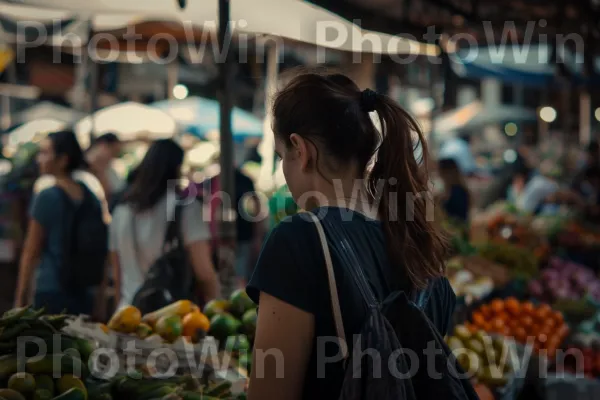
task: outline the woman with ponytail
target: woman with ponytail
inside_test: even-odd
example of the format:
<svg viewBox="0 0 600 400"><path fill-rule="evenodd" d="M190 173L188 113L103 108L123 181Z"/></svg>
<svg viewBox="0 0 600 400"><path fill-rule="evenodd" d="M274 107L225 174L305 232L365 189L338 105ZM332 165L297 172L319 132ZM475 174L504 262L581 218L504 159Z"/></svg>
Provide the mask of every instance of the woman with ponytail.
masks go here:
<svg viewBox="0 0 600 400"><path fill-rule="evenodd" d="M275 97L273 108L273 129L276 140L276 151L281 158L286 181L298 206L318 216L322 223L342 233L342 239L327 237L347 342L352 355L353 335L359 333L367 314L362 295L342 260L347 252L354 252L364 275L380 302L397 290L413 296L428 293L423 310L442 336L446 334L456 298L444 274L446 247L443 235L433 218L434 213L427 172L427 145L416 121L391 99L368 89L361 91L352 80L340 74L322 75L309 73L297 76ZM326 340L336 335L324 255L315 224L304 214L298 214L282 221L271 233L264 245L247 292L259 306L258 323L254 345L255 357L249 391L249 399L332 399L339 398L345 367L339 356L339 347ZM415 157L416 145L422 146L422 157Z"/></svg>

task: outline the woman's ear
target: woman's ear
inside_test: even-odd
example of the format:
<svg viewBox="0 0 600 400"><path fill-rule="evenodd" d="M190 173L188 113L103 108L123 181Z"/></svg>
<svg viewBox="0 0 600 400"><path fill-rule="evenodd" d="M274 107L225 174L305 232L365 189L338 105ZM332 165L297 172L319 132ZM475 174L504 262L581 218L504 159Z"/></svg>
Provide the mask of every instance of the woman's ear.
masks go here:
<svg viewBox="0 0 600 400"><path fill-rule="evenodd" d="M312 159L311 152L309 146L309 142L301 136L295 133L290 135L291 148L288 151L292 153L293 157L299 161L301 170L304 172L310 167L311 159Z"/></svg>

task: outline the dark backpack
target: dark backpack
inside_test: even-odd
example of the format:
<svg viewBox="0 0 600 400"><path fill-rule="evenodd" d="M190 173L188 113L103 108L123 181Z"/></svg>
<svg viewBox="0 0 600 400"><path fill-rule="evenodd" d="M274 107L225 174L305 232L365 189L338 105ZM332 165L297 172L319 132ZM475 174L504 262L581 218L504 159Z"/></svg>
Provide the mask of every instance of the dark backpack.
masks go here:
<svg viewBox="0 0 600 400"><path fill-rule="evenodd" d="M176 205L173 220L169 221L167 227L163 244L163 253L150 267L146 274L144 282L133 297L132 305L136 307L144 314L157 310L172 303L177 300L192 299L192 287L194 282L191 269L189 265L186 251L181 233L182 205ZM133 240L136 256L139 252L136 237L135 216L132 220L133 226Z"/></svg>
<svg viewBox="0 0 600 400"><path fill-rule="evenodd" d="M64 288L70 291L82 291L100 285L104 279L108 250L108 228L104 220L102 206L100 202L84 183L79 183L83 190L83 197L80 203L74 202L65 191L59 188L63 196L66 207L64 238L63 257L60 274L61 280Z"/></svg>
<svg viewBox="0 0 600 400"><path fill-rule="evenodd" d="M345 375L339 399L344 400L375 399L384 400L451 399L471 400L479 398L468 380L461 371L455 358L434 325L422 310L428 299L429 291L424 291L411 300L405 292L394 292L383 302L378 301L362 271L352 248L346 244L343 234L338 227L327 221L324 227L314 214L308 213L316 226L322 246L327 269L334 321L338 337L346 339L333 268L325 230L330 240L341 243L345 251L341 255L342 261L359 289L368 309L367 316L360 334L354 337L353 349L361 356L361 350L374 349L381 359L374 364L371 357L355 357L346 351L344 355ZM437 372L438 376L428 376L429 370ZM432 358L427 356L430 350L436 355ZM435 370L431 363L435 363Z"/></svg>

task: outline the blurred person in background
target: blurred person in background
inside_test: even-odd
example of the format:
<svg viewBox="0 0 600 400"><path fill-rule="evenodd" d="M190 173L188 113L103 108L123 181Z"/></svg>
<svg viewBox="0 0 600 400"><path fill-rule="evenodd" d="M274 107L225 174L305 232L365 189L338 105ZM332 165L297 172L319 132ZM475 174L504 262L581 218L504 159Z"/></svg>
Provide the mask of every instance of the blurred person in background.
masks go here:
<svg viewBox="0 0 600 400"><path fill-rule="evenodd" d="M443 191L440 196L439 199L447 216L452 219L467 227L469 222L469 215L471 204L469 191L464 177L458 165L454 159L447 158L439 160L438 165L438 173L443 183Z"/></svg>
<svg viewBox="0 0 600 400"><path fill-rule="evenodd" d="M106 133L93 140L91 147L86 151L86 159L89 169L98 179L102 185L107 200L110 205L112 196L123 188L124 184L116 172L111 165L113 160L118 157L121 151L121 143L119 138L113 133Z"/></svg>
<svg viewBox="0 0 600 400"><path fill-rule="evenodd" d="M127 176L126 180L122 188L111 196L111 201L109 205L109 211L112 213L116 207L118 205L123 202L124 197L127 192L133 183L135 178L137 174L137 169L132 169Z"/></svg>
<svg viewBox="0 0 600 400"><path fill-rule="evenodd" d="M174 214L175 207L179 200L174 184L180 177L184 153L181 147L172 140L164 139L153 143L141 163L137 168L132 182L121 202L114 210L109 232L110 257L113 268L117 298L116 303L121 306L130 304L144 281L148 269L163 253L163 246L167 227ZM218 297L220 293L219 283L211 258L209 229L202 217L202 208L199 202L193 200L182 205L181 222L182 236L188 260L200 289L204 302ZM191 297L193 282L189 282Z"/></svg>
<svg viewBox="0 0 600 400"><path fill-rule="evenodd" d="M49 179L38 181L37 191L31 206L29 226L20 264L15 300L15 306L21 306L28 303L27 294L35 274L33 302L35 307L45 307L49 313L60 313L65 308L69 314L91 314L94 306L93 289L85 287L79 288L65 287L63 274L68 262L72 262L73 254L65 254L67 241L71 239L65 236L65 232L71 232L67 221L72 221L76 224L96 216L93 210L98 210L99 225L103 223L100 202L88 186L75 178L75 171L85 169L85 163L83 153L73 132L63 131L49 134L41 143L37 159L39 165L40 173ZM71 212L77 212L76 219L72 218ZM101 264L100 268L104 269L103 260L99 260ZM70 245L68 250L75 251ZM68 266L76 268L80 266Z"/></svg>
<svg viewBox="0 0 600 400"><path fill-rule="evenodd" d="M513 204L516 204L519 198L522 194L532 174L532 170L528 166L524 159L520 158L515 162L516 166L513 172L512 182L509 185L506 196L508 201Z"/></svg>
<svg viewBox="0 0 600 400"><path fill-rule="evenodd" d="M252 274L253 255L258 254L264 237L264 221L256 221L261 209L260 201L256 193L254 183L237 165L234 170L235 188L235 197L231 203L236 212L235 270L239 285L244 287ZM211 177L196 185L196 191L205 204L210 215L209 225L212 237L213 262L218 265L217 251L222 242L219 238L219 229L218 225L219 217L217 213L222 189L221 184L220 167L215 165L216 174L209 174Z"/></svg>

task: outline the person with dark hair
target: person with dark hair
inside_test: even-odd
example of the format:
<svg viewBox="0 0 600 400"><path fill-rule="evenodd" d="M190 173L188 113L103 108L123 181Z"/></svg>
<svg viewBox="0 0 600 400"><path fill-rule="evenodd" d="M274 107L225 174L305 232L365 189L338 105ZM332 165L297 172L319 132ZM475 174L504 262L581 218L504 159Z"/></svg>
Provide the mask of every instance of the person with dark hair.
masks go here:
<svg viewBox="0 0 600 400"><path fill-rule="evenodd" d="M107 202L111 204L113 194L117 193L123 188L124 184L112 167L111 164L114 159L118 157L121 151L121 142L117 135L113 133L106 133L94 139L91 146L86 153L86 160L89 166L89 170L93 173L102 184Z"/></svg>
<svg viewBox="0 0 600 400"><path fill-rule="evenodd" d="M219 294L219 284L211 259L209 230L202 217L202 206L194 199L179 199L175 185L179 182L184 153L182 148L171 139L162 139L153 143L140 164L135 170L132 182L125 193L122 201L114 210L109 232L110 255L117 296L117 304L123 305L131 304L136 293L143 283L146 273L154 262L162 255L168 222L176 217L175 209L179 203L182 208L180 225L183 242L189 262L206 301L216 298Z"/></svg>
<svg viewBox="0 0 600 400"><path fill-rule="evenodd" d="M45 307L47 311L59 313L64 309L73 314L83 313L90 314L93 308L93 288L81 288L65 287L63 275L68 263L73 263L75 253L65 254L66 251L77 251L71 247L67 250L65 245L70 243L71 237L65 237L66 232L73 232L69 221L76 225L90 218L98 218L93 223L102 229L102 206L97 198L88 187L74 177L75 171L85 166L84 156L74 133L70 131L62 131L49 134L41 143L37 157L40 173L52 177L52 183L36 194L31 206L29 225L20 263L18 283L14 302L18 306L28 304L27 295L29 285L35 272L35 292L33 297L34 307ZM103 260L99 260L100 275L104 271ZM81 265L69 265L69 268L81 268ZM77 213L75 221L72 213Z"/></svg>
<svg viewBox="0 0 600 400"><path fill-rule="evenodd" d="M265 243L247 289L249 296L259 304L254 354L276 348L286 364L276 363L272 357L263 358L263 365L252 369L248 399L338 399L345 373L343 359L334 357L341 349L336 345L323 347L323 338L339 337L335 328L324 248L330 251L338 296L349 355L353 353L354 335L359 333L369 313L360 290L351 274L347 256L351 253L380 303L393 293L403 292L410 298L426 292L428 300L420 307L443 337L448 330L456 298L445 276L445 258L448 250L445 235L427 211L432 200L426 168L428 155L427 145L416 121L392 99L368 89L362 92L351 79L341 74L325 75L306 73L293 78L275 97L273 107L273 128L276 151L282 160L282 168L290 191L299 207L315 214L327 229L327 244L322 246L315 224L305 212L288 217L272 230ZM414 158L415 139L422 145L422 157Z"/></svg>
<svg viewBox="0 0 600 400"><path fill-rule="evenodd" d="M523 159L517 159L516 166L513 170L512 182L508 188L507 193L507 200L515 205L523 192L529 180L532 175L532 170Z"/></svg>
<svg viewBox="0 0 600 400"><path fill-rule="evenodd" d="M441 159L438 164L438 173L444 185L444 191L441 196L441 203L445 212L448 217L468 226L471 202L468 187L455 159Z"/></svg>

